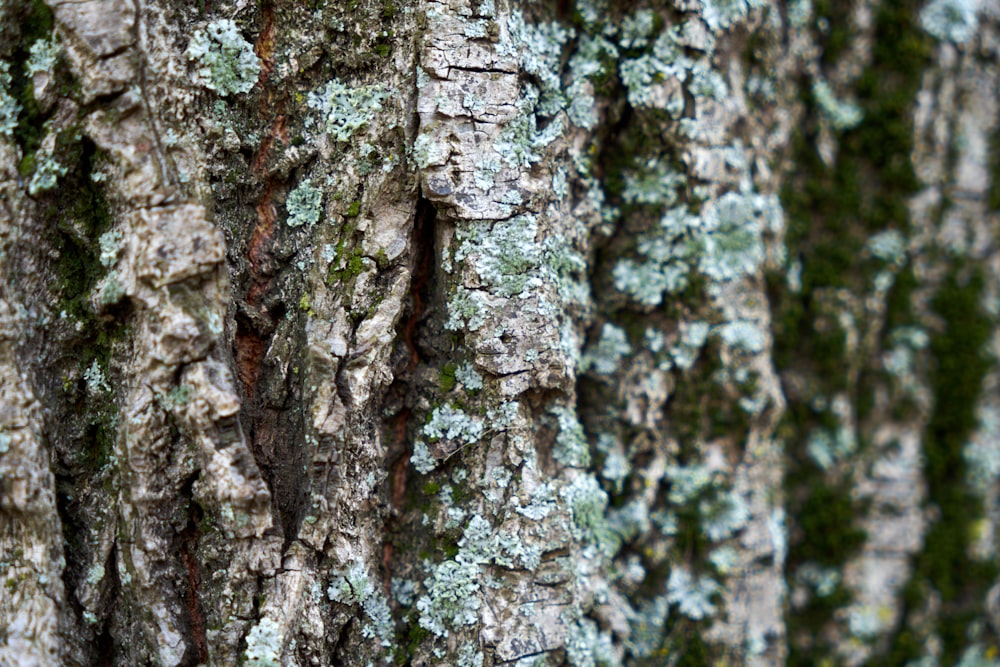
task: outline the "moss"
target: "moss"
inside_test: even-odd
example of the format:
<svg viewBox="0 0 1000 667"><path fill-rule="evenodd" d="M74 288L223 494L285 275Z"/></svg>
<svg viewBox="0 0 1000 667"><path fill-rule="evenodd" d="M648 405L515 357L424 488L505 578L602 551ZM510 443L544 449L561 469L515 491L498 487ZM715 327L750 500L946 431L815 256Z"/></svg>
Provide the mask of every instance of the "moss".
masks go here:
<svg viewBox="0 0 1000 667"><path fill-rule="evenodd" d="M815 149L820 112L805 92L809 82L803 81L803 100L808 114L793 144L797 173L787 180L781 197L788 217L787 241L791 256L801 260L801 288L793 292L786 287L784 274L769 276L769 289L775 309L775 364L780 368L793 369L807 378L806 391L789 395L788 408L780 428L790 460L785 483L791 518L789 569L810 560L837 568L861 545L865 534L854 526L865 510L852 500L849 487L834 474L818 470L805 451L807 437L829 414L816 414L806 402L814 396L846 392L862 420L871 413L877 388L887 382L881 371L863 372L853 385L847 374L845 335L837 321L837 313L823 295L842 287L857 295L869 293L875 272L884 267L863 251L870 236L893 228L905 235L910 230L906 202L918 187L912 163L912 108L930 52L930 40L916 23L921 2L879 3L875 18L872 61L859 78L855 94L865 116L859 126L841 133L835 164L826 166ZM850 600L846 594L834 595L788 614L790 664L816 664L830 652L822 641L823 629ZM834 67L854 36L846 0L816 0L814 8L825 64ZM913 322L910 299L916 280L907 265L900 270L888 298L885 332ZM798 645L797 637L811 638L805 646ZM861 350L862 354L879 355L879 350ZM856 434L860 443L865 441L863 432ZM905 397L892 397L902 406ZM875 359L866 366L879 367Z"/></svg>
<svg viewBox="0 0 1000 667"><path fill-rule="evenodd" d="M816 479L796 512L798 528L805 534L806 538L796 551L795 556L803 562L809 561L835 567L839 566L864 543L866 532L854 525L856 518L862 514L850 494L850 488L846 484L830 485Z"/></svg>
<svg viewBox="0 0 1000 667"><path fill-rule="evenodd" d="M930 501L938 507L941 515L926 534L924 549L917 561L917 572L931 581L946 607L938 630L944 643L945 661L957 661L967 641L965 631L970 621L983 611L983 595L997 574L997 565L971 559L969 555L975 522L984 515L982 500L967 487L964 448L977 426L976 407L984 379L992 362L986 351L992 328L991 320L981 312L979 305L984 286L983 275L977 270L963 285L953 272L931 304L946 323L946 330L931 338L931 350L937 364L930 374L935 406L924 437L924 471Z"/></svg>
<svg viewBox="0 0 1000 667"><path fill-rule="evenodd" d="M358 199L350 203L347 209L344 214L346 217L351 218L357 217L360 213L361 203Z"/></svg>
<svg viewBox="0 0 1000 667"><path fill-rule="evenodd" d="M12 10L16 15L8 17L11 26L16 25L20 32L20 38L14 41L16 48L9 56L11 81L10 91L21 108L13 136L21 148L23 157L18 168L23 179L31 176L36 166L34 155L40 144L44 135L45 116L34 97L33 77L28 65L31 58L30 47L37 42L51 38L54 26L53 14L47 5L40 0L32 0ZM67 86L66 78L56 71L55 84L62 93Z"/></svg>
<svg viewBox="0 0 1000 667"><path fill-rule="evenodd" d="M403 662L398 664L408 664L409 659L414 655L417 650L431 635L430 631L420 626L414 618L408 625L407 639L405 649L405 655L396 657L403 657Z"/></svg>
<svg viewBox="0 0 1000 667"><path fill-rule="evenodd" d="M990 211L1000 211L1000 123L998 123L991 135L989 143L989 158L990 181L987 193L987 206Z"/></svg>
<svg viewBox="0 0 1000 667"><path fill-rule="evenodd" d="M853 6L848 0L817 0L814 4L814 21L815 29L819 37L818 41L822 49L822 60L825 65L834 66L839 62L845 50L849 48L853 33L851 21Z"/></svg>
<svg viewBox="0 0 1000 667"><path fill-rule="evenodd" d="M106 268L99 262L100 253L97 238L110 228L112 220L111 212L102 190L88 178L97 155L91 144L83 144L79 168L68 175L62 188L45 200L45 215L54 228L53 246L60 252L55 269L59 283L53 291L62 295L60 308L75 317L86 318L89 310L88 297L98 280L106 273Z"/></svg>
<svg viewBox="0 0 1000 667"><path fill-rule="evenodd" d="M349 234L349 230L335 247L334 256L329 266L326 281L327 285L332 285L338 281L345 283L361 274L364 270L363 252L360 246L353 249L350 255L345 258L346 239Z"/></svg>
<svg viewBox="0 0 1000 667"><path fill-rule="evenodd" d="M450 363L443 366L438 370L439 386L443 392L449 392L455 387L457 382L455 373L457 368L454 363Z"/></svg>

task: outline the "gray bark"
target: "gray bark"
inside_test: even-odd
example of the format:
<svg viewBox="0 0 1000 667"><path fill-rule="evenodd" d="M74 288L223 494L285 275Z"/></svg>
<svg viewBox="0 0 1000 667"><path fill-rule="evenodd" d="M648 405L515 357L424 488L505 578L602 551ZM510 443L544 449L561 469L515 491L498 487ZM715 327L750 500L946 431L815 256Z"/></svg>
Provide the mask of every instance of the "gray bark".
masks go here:
<svg viewBox="0 0 1000 667"><path fill-rule="evenodd" d="M993 0L654 1L366 0L327 3L223 2L188 6L146 0L5 1L0 16L0 665L636 665L999 665L1000 379L998 368L1000 4Z"/></svg>

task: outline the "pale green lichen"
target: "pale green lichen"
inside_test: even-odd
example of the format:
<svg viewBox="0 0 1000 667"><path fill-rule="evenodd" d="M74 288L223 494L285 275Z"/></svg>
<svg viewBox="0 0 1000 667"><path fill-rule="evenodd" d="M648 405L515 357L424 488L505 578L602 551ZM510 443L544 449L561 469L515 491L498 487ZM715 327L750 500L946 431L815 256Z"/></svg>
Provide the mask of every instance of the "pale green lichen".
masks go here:
<svg viewBox="0 0 1000 667"><path fill-rule="evenodd" d="M537 122L535 114L524 112L510 120L501 131L493 145L494 150L509 167L528 167L542 159L545 148L561 135L563 130L562 123L557 119L551 121L541 130L537 130Z"/></svg>
<svg viewBox="0 0 1000 667"><path fill-rule="evenodd" d="M920 12L920 25L930 34L941 41L950 41L960 45L966 43L974 36L978 27L978 16L981 6L981 0L933 0Z"/></svg>
<svg viewBox="0 0 1000 667"><path fill-rule="evenodd" d="M106 378L96 358L89 367L84 372L83 376L89 392L93 395L97 395L111 390Z"/></svg>
<svg viewBox="0 0 1000 667"><path fill-rule="evenodd" d="M347 570L335 572L326 594L331 601L346 605L360 605L369 621L362 628L362 635L367 638L378 638L384 647L390 647L394 629L391 613L386 598L379 588L374 585L362 564L354 563Z"/></svg>
<svg viewBox="0 0 1000 667"><path fill-rule="evenodd" d="M863 112L856 104L838 99L827 82L817 78L813 83L811 88L814 99L834 129L842 131L856 127L863 120Z"/></svg>
<svg viewBox="0 0 1000 667"><path fill-rule="evenodd" d="M709 540L715 542L730 538L746 526L750 518L750 511L742 495L732 492L725 492L713 500L702 500L699 504L702 531Z"/></svg>
<svg viewBox="0 0 1000 667"><path fill-rule="evenodd" d="M58 60L61 47L55 35L52 35L51 40L40 39L35 41L30 48L30 54L25 66L27 75L32 75L39 72L52 73Z"/></svg>
<svg viewBox="0 0 1000 667"><path fill-rule="evenodd" d="M34 196L42 192L54 189L60 177L65 176L69 170L57 160L53 154L54 146L54 141L44 141L42 148L35 152L35 169L28 187L29 194Z"/></svg>
<svg viewBox="0 0 1000 667"><path fill-rule="evenodd" d="M14 96L9 93L12 80L9 71L9 64L0 59L0 134L4 134L8 136L13 136L13 132L17 125L21 107Z"/></svg>
<svg viewBox="0 0 1000 667"><path fill-rule="evenodd" d="M309 94L307 105L320 112L320 122L323 129L336 141L345 142L357 131L368 124L383 107L383 103L389 98L389 93L384 87L376 85L366 86L350 86L334 78L320 89Z"/></svg>
<svg viewBox="0 0 1000 667"><path fill-rule="evenodd" d="M470 363L466 362L457 367L455 371L455 378L467 391L476 391L481 390L484 386L482 377L474 368Z"/></svg>
<svg viewBox="0 0 1000 667"><path fill-rule="evenodd" d="M730 546L723 546L712 551L709 555L708 559L710 563L715 569L718 574L725 576L735 571L740 562L739 553L736 549Z"/></svg>
<svg viewBox="0 0 1000 667"><path fill-rule="evenodd" d="M761 353L765 348L767 343L766 332L754 322L747 320L736 320L720 326L717 330L719 336L724 343L733 350L749 354Z"/></svg>
<svg viewBox="0 0 1000 667"><path fill-rule="evenodd" d="M595 545L604 555L611 557L616 553L620 545L620 537L613 530L607 519L608 497L592 474L580 474L574 478L572 482L560 490L559 494L569 505L573 521L573 533L575 538Z"/></svg>
<svg viewBox="0 0 1000 667"><path fill-rule="evenodd" d="M187 50L188 57L201 63L198 71L204 86L224 96L249 92L255 84L261 71L260 60L254 52L252 45L244 39L235 22L229 19L219 19L208 24L205 29L195 31Z"/></svg>
<svg viewBox="0 0 1000 667"><path fill-rule="evenodd" d="M88 570L86 581L88 584L95 585L101 582L105 575L105 567L101 564L96 564Z"/></svg>
<svg viewBox="0 0 1000 667"><path fill-rule="evenodd" d="M99 256L99 260L102 266L109 268L113 266L117 261L122 248L121 244L123 236L121 229L115 229L104 233L98 238L100 252Z"/></svg>
<svg viewBox="0 0 1000 667"><path fill-rule="evenodd" d="M587 467L590 462L589 446L582 425L579 421L574 407L560 406L554 406L548 411L557 417L559 428L553 453L554 458L562 465L572 467Z"/></svg>
<svg viewBox="0 0 1000 667"><path fill-rule="evenodd" d="M683 322L679 325L680 335L678 343L670 349L670 353L673 364L681 370L689 370L697 360L711 330L710 325L702 320L692 322Z"/></svg>
<svg viewBox="0 0 1000 667"><path fill-rule="evenodd" d="M484 325L487 309L486 296L477 290L469 290L459 285L448 302L448 319L444 325L445 329L455 331L466 329L470 331L476 331Z"/></svg>
<svg viewBox="0 0 1000 667"><path fill-rule="evenodd" d="M120 276L117 270L111 270L99 284L98 296L98 300L102 306L108 306L118 303L125 296L126 292L125 286L121 283Z"/></svg>
<svg viewBox="0 0 1000 667"><path fill-rule="evenodd" d="M716 608L713 599L719 592L721 587L714 579L705 575L694 575L686 566L676 565L671 571L667 584L667 600L672 604L677 606L679 612L694 620L701 620L715 614Z"/></svg>
<svg viewBox="0 0 1000 667"><path fill-rule="evenodd" d="M290 193L286 202L286 207L288 214L287 225L291 227L298 227L303 225L312 226L319 220L322 210L322 201L323 195L322 190L313 186L311 179L305 179Z"/></svg>
<svg viewBox="0 0 1000 667"><path fill-rule="evenodd" d="M628 204L639 204L673 206L677 201L679 191L687 184L687 178L682 174L676 171L666 162L658 158L654 158L640 164L637 168L624 172L625 188L622 193L622 199Z"/></svg>
<svg viewBox="0 0 1000 667"><path fill-rule="evenodd" d="M466 444L476 442L482 435L485 427L483 421L480 417L469 415L461 409L451 405L447 404L434 409L430 419L425 425L422 430L423 435L432 440L456 440Z"/></svg>
<svg viewBox="0 0 1000 667"><path fill-rule="evenodd" d="M980 409L978 428L975 434L963 450L963 457L967 465L966 474L970 485L981 494L986 495L1000 476L1000 406L986 406Z"/></svg>
<svg viewBox="0 0 1000 667"><path fill-rule="evenodd" d="M806 450L812 460L823 470L828 470L838 463L846 459L856 451L857 447L856 439L849 428L842 426L834 432L824 428L817 428L810 434L806 444Z"/></svg>
<svg viewBox="0 0 1000 667"><path fill-rule="evenodd" d="M448 637L450 628L474 624L478 621L479 613L482 603L479 593L481 576L480 569L475 563L448 560L433 568L431 575L424 582L427 592L418 599L416 605L419 615L418 625L440 637Z"/></svg>
<svg viewBox="0 0 1000 667"><path fill-rule="evenodd" d="M684 505L697 497L701 492L712 484L712 476L708 468L702 465L689 465L685 466L671 465L666 468L665 474L670 483L668 497L671 502L680 505Z"/></svg>
<svg viewBox="0 0 1000 667"><path fill-rule="evenodd" d="M600 630L597 623L587 618L580 618L568 624L568 634L565 647L568 663L576 667L615 667L621 664L614 647L614 643L610 633Z"/></svg>
<svg viewBox="0 0 1000 667"><path fill-rule="evenodd" d="M416 470L422 474L427 474L434 470L437 466L437 461L430 452L426 444L423 441L419 440L414 443L413 452L411 456L410 461Z"/></svg>
<svg viewBox="0 0 1000 667"><path fill-rule="evenodd" d="M463 644L459 650L457 667L482 667L484 663L484 656L482 651L477 650L477 646L473 644Z"/></svg>
<svg viewBox="0 0 1000 667"><path fill-rule="evenodd" d="M443 165L449 156L447 146L437 140L430 134L420 134L414 142L411 154L415 165L422 169L432 165ZM477 186L486 191L494 184L491 176L487 184L486 180L481 181L477 170L476 175Z"/></svg>
<svg viewBox="0 0 1000 667"><path fill-rule="evenodd" d="M515 507L515 511L519 514L534 521L542 521L552 512L556 510L558 506L556 496L556 492L551 484L546 483L538 486L532 491L527 505Z"/></svg>
<svg viewBox="0 0 1000 667"><path fill-rule="evenodd" d="M645 47L649 42L649 37L653 34L656 27L656 15L652 10L644 9L637 11L633 14L626 16L622 21L618 43L625 49L637 49Z"/></svg>
<svg viewBox="0 0 1000 667"><path fill-rule="evenodd" d="M592 346L581 358L581 370L591 370L600 375L611 375L619 370L622 358L632 353L632 349L624 330L610 323L605 323L602 327L600 337L596 345Z"/></svg>
<svg viewBox="0 0 1000 667"><path fill-rule="evenodd" d="M902 233L896 230L886 230L875 235L868 240L867 247L872 256L877 258L898 269L905 264L907 253L907 247L906 240Z"/></svg>
<svg viewBox="0 0 1000 667"><path fill-rule="evenodd" d="M701 216L702 228L706 233L702 235L698 261L699 271L713 280L721 282L734 280L754 274L764 261L765 253L762 237L765 228L772 228L777 224L774 218L780 218L781 210L776 198L731 192L719 199L706 205Z"/></svg>
<svg viewBox="0 0 1000 667"><path fill-rule="evenodd" d="M244 655L247 665L254 667L281 667L281 653L284 639L276 622L266 617L261 619L259 623L251 629L246 638L247 648Z"/></svg>

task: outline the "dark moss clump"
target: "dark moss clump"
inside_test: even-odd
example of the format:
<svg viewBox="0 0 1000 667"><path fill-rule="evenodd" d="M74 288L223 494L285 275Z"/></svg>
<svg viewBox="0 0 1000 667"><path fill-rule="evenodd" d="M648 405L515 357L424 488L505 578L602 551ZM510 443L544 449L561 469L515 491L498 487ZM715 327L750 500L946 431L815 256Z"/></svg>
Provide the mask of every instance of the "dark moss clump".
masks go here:
<svg viewBox="0 0 1000 667"><path fill-rule="evenodd" d="M90 293L107 270L99 261L100 250L98 238L112 226L112 212L103 192L89 177L99 154L91 142L84 140L79 143L77 167L64 177L63 186L48 194L42 203L46 217L53 232L53 244L59 253L56 265L58 284L53 291L61 295L61 308L68 314L82 318L90 317L87 301Z"/></svg>
<svg viewBox="0 0 1000 667"><path fill-rule="evenodd" d="M854 434L862 445L877 389L887 381L878 369L864 372L851 382L845 336L825 295L844 288L857 295L869 292L875 272L884 268L876 259L866 257L865 246L871 236L889 229L909 233L907 201L920 187L912 166L912 111L932 42L916 23L921 2L906 0L877 5L872 60L857 82L856 95L865 117L858 127L842 132L835 163L826 165L815 148L820 113L807 93L809 81L803 81L803 99L808 113L793 147L797 172L788 182L781 196L789 218L788 242L792 255L801 261L801 288L794 292L786 288L783 274L769 277L769 289L775 309L775 361L779 368L793 371L807 382L804 392L786 391L789 405L781 431L789 456L786 490L791 520L789 573L808 561L839 569L864 542L865 536L856 523L865 510L852 499L848 483L835 472L820 470L804 448L813 429L830 427L828 414L817 413L807 404L811 398L846 392L852 401L861 432ZM812 665L829 656L828 646L820 639L839 608L851 603L846 589L789 612L789 665ZM851 39L848 6L841 0L816 0L817 33L825 65L835 66ZM889 297L883 344L890 330L913 322L910 300L916 281L908 265L899 270ZM865 366L877 369L879 349L860 351L873 357ZM892 396L904 409L906 397Z"/></svg>
<svg viewBox="0 0 1000 667"><path fill-rule="evenodd" d="M893 643L889 661L881 664L901 666L922 655L924 641L910 627L912 616L925 608L927 596L935 591L940 597L942 606L935 631L942 643L941 664L956 664L970 641L970 628L985 612L984 596L1000 570L995 562L975 560L970 554L975 523L985 514L982 501L968 486L964 447L977 427L976 408L984 379L993 361L986 352L993 324L980 308L985 279L979 269L968 272L959 267L950 272L931 305L945 323L944 329L932 336L930 346L934 364L930 374L935 404L924 434L924 474L928 488L928 500L938 511L938 517L926 533L923 549L916 558L914 572L905 592L905 613Z"/></svg>
<svg viewBox="0 0 1000 667"><path fill-rule="evenodd" d="M457 384L456 375L456 364L450 363L441 367L438 372L439 378L439 385L442 391L447 393L453 389Z"/></svg>

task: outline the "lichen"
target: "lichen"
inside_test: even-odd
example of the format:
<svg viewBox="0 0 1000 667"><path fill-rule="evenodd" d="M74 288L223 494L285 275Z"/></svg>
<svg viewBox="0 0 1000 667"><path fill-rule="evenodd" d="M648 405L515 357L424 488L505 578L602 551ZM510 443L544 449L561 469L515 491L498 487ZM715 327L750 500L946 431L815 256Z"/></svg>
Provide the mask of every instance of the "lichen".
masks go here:
<svg viewBox="0 0 1000 667"><path fill-rule="evenodd" d="M476 371L472 365L466 362L456 367L454 375L456 380L468 391L476 391L481 390L484 386L482 376Z"/></svg>
<svg viewBox="0 0 1000 667"><path fill-rule="evenodd" d="M18 124L18 117L21 111L21 106L16 99L10 92L12 81L9 70L9 65L4 61L0 60L0 133L9 136L13 136L14 131Z"/></svg>
<svg viewBox="0 0 1000 667"><path fill-rule="evenodd" d="M379 85L359 86L350 86L337 79L333 79L320 89L308 94L308 105L319 112L321 126L328 135L339 142L345 142L357 131L368 124L383 107L383 103L389 98L389 91Z"/></svg>
<svg viewBox="0 0 1000 667"><path fill-rule="evenodd" d="M556 416L559 428L553 453L554 458L564 466L584 468L588 466L590 462L589 446L582 425L577 416L575 408L563 406L555 406L550 409L550 413Z"/></svg>
<svg viewBox="0 0 1000 667"><path fill-rule="evenodd" d="M25 71L29 76L39 72L52 73L58 60L61 48L57 38L54 34L50 39L40 39L35 41L30 48L30 54L25 66Z"/></svg>
<svg viewBox="0 0 1000 667"><path fill-rule="evenodd" d="M431 575L424 582L427 592L418 599L416 605L419 615L418 625L440 637L448 637L450 628L475 624L478 620L479 612L482 602L479 594L480 588L480 568L473 562L453 560L447 560L433 568Z"/></svg>
<svg viewBox="0 0 1000 667"><path fill-rule="evenodd" d="M101 265L107 268L114 266L117 262L122 248L122 239L123 237L121 229L114 229L106 232L98 238L100 252L99 259Z"/></svg>
<svg viewBox="0 0 1000 667"><path fill-rule="evenodd" d="M246 638L247 646L244 656L247 661L247 665L254 667L280 667L283 637L276 622L266 617L251 629Z"/></svg>
<svg viewBox="0 0 1000 667"><path fill-rule="evenodd" d="M478 441L484 432L484 424L481 418L469 415L461 409L449 404L434 409L429 420L422 430L423 435L432 440L456 440L466 445Z"/></svg>
<svg viewBox="0 0 1000 667"><path fill-rule="evenodd" d="M827 82L817 78L812 85L811 91L816 102L834 129L841 131L856 127L863 119L863 112L856 104L838 99Z"/></svg>
<svg viewBox="0 0 1000 667"><path fill-rule="evenodd" d="M55 157L56 145L56 137L52 134L48 134L42 142L41 147L34 153L34 171L28 186L29 195L35 196L40 193L54 189L59 179L68 173L68 168Z"/></svg>
<svg viewBox="0 0 1000 667"><path fill-rule="evenodd" d="M204 86L225 96L249 92L255 84L261 71L260 60L254 52L252 45L244 39L235 22L230 19L219 19L208 24L205 29L195 31L187 50L188 57L201 63L198 72Z"/></svg>
<svg viewBox="0 0 1000 667"><path fill-rule="evenodd" d="M981 0L933 0L920 12L920 25L930 34L941 41L950 41L957 44L963 44L971 39L975 35L978 24L978 15L981 4Z"/></svg>
<svg viewBox="0 0 1000 667"><path fill-rule="evenodd" d="M298 227L304 225L311 226L318 222L322 209L322 203L323 195L322 190L313 186L311 179L306 178L289 194L286 204L288 215L286 224L291 227Z"/></svg>
<svg viewBox="0 0 1000 667"><path fill-rule="evenodd" d="M83 376L89 392L94 396L110 391L110 387L107 382L104 372L96 359L90 365L84 372Z"/></svg>
<svg viewBox="0 0 1000 667"><path fill-rule="evenodd" d="M582 357L581 362L582 371L589 369L600 375L611 375L619 369L622 358L627 355L633 353L624 330L610 323L605 323L602 327L600 337L596 345L591 347Z"/></svg>
<svg viewBox="0 0 1000 667"><path fill-rule="evenodd" d="M362 636L379 639L382 646L387 647L391 646L394 629L392 618L385 595L372 582L363 564L355 563L345 570L335 572L327 591L327 596L331 601L350 606L360 605L369 621L362 627Z"/></svg>
<svg viewBox="0 0 1000 667"><path fill-rule="evenodd" d="M705 575L693 574L686 566L678 565L671 570L667 585L667 598L670 603L676 605L679 612L693 620L701 620L715 614L716 607L712 599L720 592L720 585L713 579Z"/></svg>
<svg viewBox="0 0 1000 667"><path fill-rule="evenodd" d="M425 442L421 440L414 442L413 451L410 461L416 470L422 474L428 474L436 468L438 463L431 453Z"/></svg>

